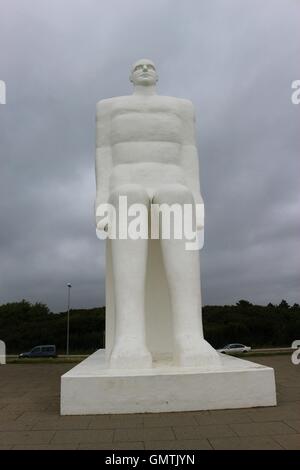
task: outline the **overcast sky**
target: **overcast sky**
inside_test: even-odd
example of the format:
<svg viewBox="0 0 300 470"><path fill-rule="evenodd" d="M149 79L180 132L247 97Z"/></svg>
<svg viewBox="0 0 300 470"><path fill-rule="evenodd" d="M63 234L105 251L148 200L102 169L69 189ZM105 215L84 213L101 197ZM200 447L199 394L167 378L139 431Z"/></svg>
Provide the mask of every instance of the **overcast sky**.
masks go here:
<svg viewBox="0 0 300 470"><path fill-rule="evenodd" d="M203 304L233 303L242 298L258 303L279 302L283 297L291 303L300 302L300 184L300 107L291 103L291 81L300 78L300 0L152 0L0 0L0 79L7 83L7 105L0 105L0 143L1 159L0 182L0 303L24 299L47 303L54 312L66 309L67 292L66 283L72 282L72 307L92 307L104 304L104 244L96 238L93 213L95 189L94 169L95 105L99 99L132 93L128 78L131 63L142 57L152 58L159 72L159 93L191 99L196 106L202 193L206 206L205 246L201 254Z"/></svg>

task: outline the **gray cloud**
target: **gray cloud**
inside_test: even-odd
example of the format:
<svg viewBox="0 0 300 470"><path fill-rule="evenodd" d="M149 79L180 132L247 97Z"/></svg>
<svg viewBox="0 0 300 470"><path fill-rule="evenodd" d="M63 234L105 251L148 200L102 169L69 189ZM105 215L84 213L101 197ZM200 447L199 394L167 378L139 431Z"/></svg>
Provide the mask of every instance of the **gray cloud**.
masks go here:
<svg viewBox="0 0 300 470"><path fill-rule="evenodd" d="M287 298L291 302L299 302L299 242L300 234L299 201L299 106L291 105L291 81L299 78L300 34L299 30L300 6L296 0L232 0L198 1L154 0L148 3L135 0L26 0L1 0L0 39L1 44L0 77L7 84L7 105L0 105L1 178L0 183L0 299L1 303L23 298L47 302L54 311L64 309L66 304L66 282L73 282L72 306L88 307L104 304L104 246L95 236L93 216L94 182L94 132L95 104L100 98L131 93L131 86L128 80L130 64L140 57L151 57L157 65L160 77L159 93L190 98L196 107L202 190L206 205L206 239L202 257L202 285L204 304L232 303L241 298L263 303Z"/></svg>

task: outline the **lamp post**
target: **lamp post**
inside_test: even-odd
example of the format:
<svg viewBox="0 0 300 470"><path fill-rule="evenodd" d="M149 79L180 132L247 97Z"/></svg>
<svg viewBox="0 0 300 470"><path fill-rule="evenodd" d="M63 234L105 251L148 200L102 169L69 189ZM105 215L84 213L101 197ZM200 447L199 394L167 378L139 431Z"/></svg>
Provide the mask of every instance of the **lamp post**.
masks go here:
<svg viewBox="0 0 300 470"><path fill-rule="evenodd" d="M67 338L66 351L66 355L69 355L69 322L70 304L70 291L72 286L69 282L67 285L68 289L68 301L67 318Z"/></svg>

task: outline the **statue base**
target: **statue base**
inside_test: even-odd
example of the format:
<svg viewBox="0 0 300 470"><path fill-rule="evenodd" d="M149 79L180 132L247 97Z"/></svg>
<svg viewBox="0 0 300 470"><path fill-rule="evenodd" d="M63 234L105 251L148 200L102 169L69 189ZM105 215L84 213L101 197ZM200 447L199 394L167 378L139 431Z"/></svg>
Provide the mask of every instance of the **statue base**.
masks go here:
<svg viewBox="0 0 300 470"><path fill-rule="evenodd" d="M86 359L61 377L61 415L68 415L109 414L167 412L243 408L276 405L276 393L274 372L272 368L230 356L222 355L222 366L217 370L205 370L205 368L190 368L176 367L167 360L155 361L152 369L144 370L114 370L107 368L105 361L105 350L98 350Z"/></svg>

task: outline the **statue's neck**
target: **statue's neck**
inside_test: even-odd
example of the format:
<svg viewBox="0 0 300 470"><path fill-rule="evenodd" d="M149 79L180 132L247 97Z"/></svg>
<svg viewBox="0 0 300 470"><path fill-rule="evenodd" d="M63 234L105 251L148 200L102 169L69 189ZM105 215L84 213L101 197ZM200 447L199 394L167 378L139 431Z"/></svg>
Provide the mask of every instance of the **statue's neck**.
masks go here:
<svg viewBox="0 0 300 470"><path fill-rule="evenodd" d="M156 95L156 86L145 86L135 85L133 93L133 95L144 96L149 96Z"/></svg>

